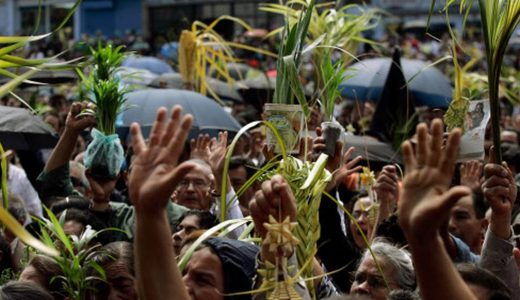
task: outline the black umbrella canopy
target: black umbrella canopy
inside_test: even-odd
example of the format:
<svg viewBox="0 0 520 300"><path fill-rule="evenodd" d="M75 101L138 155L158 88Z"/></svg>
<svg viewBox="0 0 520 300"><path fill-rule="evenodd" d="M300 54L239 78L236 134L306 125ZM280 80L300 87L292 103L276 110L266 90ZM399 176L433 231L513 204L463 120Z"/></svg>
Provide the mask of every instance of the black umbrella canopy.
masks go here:
<svg viewBox="0 0 520 300"><path fill-rule="evenodd" d="M444 109L448 107L451 101L453 88L449 79L437 68L429 66L427 62L416 60L403 59L399 58L399 68L403 74L405 79L403 84L407 84L410 94L419 106L425 106ZM392 67L396 68L396 62L395 58L375 58L361 61L353 65L347 70L344 82L340 85L340 89L344 97L354 100L368 101L367 100L377 101L381 98L387 79Z"/></svg>
<svg viewBox="0 0 520 300"><path fill-rule="evenodd" d="M345 148L354 147L355 149L351 157L362 156L364 160L367 160L371 162L377 162L387 164L403 164L402 158L399 152L393 149L391 144L382 142L372 137L368 136L361 136L347 135L345 138Z"/></svg>
<svg viewBox="0 0 520 300"><path fill-rule="evenodd" d="M169 89L149 89L130 92L127 96L127 104L131 107L118 117L117 131L122 140L129 139L129 127L131 123L136 122L140 124L145 137L147 137L155 119L158 108L165 107L171 110L173 106L178 105L182 106L183 112L193 115L193 126L189 138L195 138L201 133L208 134L213 137L218 136L218 131L228 131L232 137L241 127L239 123L217 103L211 99L195 92L183 90Z"/></svg>
<svg viewBox="0 0 520 300"><path fill-rule="evenodd" d="M393 57L393 61L384 86L375 112L371 122L369 134L377 137L381 140L387 142L391 142L396 150L404 140L410 137L412 128L415 128L413 115L415 111L415 103L412 96L411 98L401 66L400 51L395 49Z"/></svg>
<svg viewBox="0 0 520 300"><path fill-rule="evenodd" d="M30 111L26 109L4 106L0 106L0 141L4 148L16 150L27 150L47 148L53 148L56 144L58 140L58 136L51 127L42 120L39 116L35 115Z"/></svg>
<svg viewBox="0 0 520 300"><path fill-rule="evenodd" d="M229 83L216 79L207 76L206 80L208 85L213 91L221 100L241 103L243 100L241 95L238 91L240 85L236 83ZM157 88L176 89L185 89L184 79L182 77L180 73L166 73L159 76L150 82L149 86ZM208 91L208 96L210 95Z"/></svg>
<svg viewBox="0 0 520 300"><path fill-rule="evenodd" d="M19 87L23 88L33 86L40 84L60 84L74 82L78 80L78 76L74 71L65 69L66 70L43 70L39 71L20 84ZM6 77L2 77L0 80L0 84L3 84L12 80L12 78ZM29 69L23 68L17 73L21 74L25 73Z"/></svg>

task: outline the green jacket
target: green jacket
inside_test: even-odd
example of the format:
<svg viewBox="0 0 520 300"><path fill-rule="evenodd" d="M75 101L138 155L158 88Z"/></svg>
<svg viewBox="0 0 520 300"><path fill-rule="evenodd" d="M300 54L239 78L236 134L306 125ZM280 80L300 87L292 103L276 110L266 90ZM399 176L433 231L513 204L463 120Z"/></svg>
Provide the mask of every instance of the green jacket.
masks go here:
<svg viewBox="0 0 520 300"><path fill-rule="evenodd" d="M90 211L98 220L102 221L105 228L115 228L121 231L112 231L110 240L117 241L128 241L132 242L134 237L135 219L135 208L125 203L110 202L110 209L104 212ZM48 203L52 197L67 197L72 195L85 197L74 189L70 178L69 165L67 164L49 172L42 172L37 179L39 187L39 195L44 203ZM188 209L183 206L178 205L169 201L167 207L167 212L168 218L172 232L175 230L181 217Z"/></svg>

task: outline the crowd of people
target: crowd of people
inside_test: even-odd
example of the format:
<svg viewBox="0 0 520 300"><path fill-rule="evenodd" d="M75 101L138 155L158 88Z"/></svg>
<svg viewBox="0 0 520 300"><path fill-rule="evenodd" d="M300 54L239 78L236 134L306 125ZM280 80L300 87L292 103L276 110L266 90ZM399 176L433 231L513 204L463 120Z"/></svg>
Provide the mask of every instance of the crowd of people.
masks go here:
<svg viewBox="0 0 520 300"><path fill-rule="evenodd" d="M85 151L89 141L89 131L96 126L95 117L81 114L88 104L72 99L66 90L64 94L42 95L40 100L50 108L41 116L60 136L54 149L7 151L7 177L9 211L19 223L37 235L40 229L34 218L47 219L46 207L61 220L64 233L78 237L90 229L100 232L90 245L97 248L94 259L106 278L95 282L88 294L89 299L277 299L261 288L265 265L273 265L284 273L273 254L266 225L272 216L277 222L296 221L297 210L295 194L287 179L278 173L269 179L253 175L274 157L268 149L264 130L256 127L239 140L231 154L229 168L224 168L231 138L226 131L213 138L205 134L187 141L194 118L179 107L158 109L156 121L146 139L137 123L131 126L131 143L125 146L125 157L115 176L103 176L98 169L106 167L86 162ZM437 109L422 112L414 137L402 143L403 166L391 162L369 161L367 157L352 157L353 148L343 150L343 141L337 142L335 154L328 158L326 167L333 177L326 191L337 198L339 205L323 195L318 212L321 226L317 253L313 262L314 278L298 278L298 270L290 270L296 295L286 299L311 299L311 293L303 282L312 282L317 299L520 299L520 209L517 190L519 184L520 152L519 146L520 116L503 106L501 142L504 162L495 161L495 149L487 139L484 160L457 162L461 131L456 129L446 135ZM12 279L0 286L0 299L69 299L63 283L63 271L53 258L33 252L9 230L4 230L0 237L0 278ZM374 104L343 101L336 105L335 117L345 127L352 126L357 134L364 133L374 112ZM296 155L315 159L325 150L325 141L321 134L322 113L314 107L308 125L314 138ZM254 227L249 233L247 221L222 235L211 234L200 243L201 236L226 221L239 220L249 216ZM243 125L262 113L236 102L230 111ZM421 44L410 36L402 42L407 54L421 56ZM370 166L375 173L375 183L367 187L362 181L362 166ZM433 56L440 56L447 46L441 43L429 47ZM283 250L283 255L294 267L296 253ZM191 257L182 268L179 260L191 251ZM135 35L130 35L133 45L146 43ZM0 105L14 105L14 99L6 97ZM252 178L257 178L248 188L242 188ZM88 271L99 275L97 268ZM227 199L222 207L222 195Z"/></svg>
<svg viewBox="0 0 520 300"><path fill-rule="evenodd" d="M254 234L265 242L266 231L263 225L271 214L281 221L287 217L295 221L296 212L295 195L281 174L262 182L256 182L236 199L234 195L259 167L243 152L234 154L228 174L229 186L221 191L224 161L228 147L227 132L221 132L218 141L203 135L185 144L193 117L181 114L181 107L175 107L170 117L167 109L161 109L148 139L143 138L138 123L131 127L132 140L125 167L113 178L97 177L94 166L83 167L82 152L76 153L77 143L83 132L96 125L91 116L78 116L85 104L77 101L71 105L58 143L49 156L41 173L35 181L36 193L23 169L10 162L8 172L9 210L21 224L31 227L31 217L45 217L41 210L44 204L64 220L63 228L67 234L79 236L90 227L98 231L112 227L120 230L102 233L95 241L103 246L96 261L105 269L106 280L95 287L95 299L215 299L228 298L245 299L266 297L265 293L254 292L261 279L257 269L267 262L275 262L267 244L256 245L239 239L245 227L238 227L225 237L210 237L198 246L182 274L175 262L206 230L220 223L220 196L223 192L231 202L226 207L226 221L250 215L255 225ZM514 228L518 218L516 170L517 158L505 155L506 162L495 163L493 146L485 161L455 162L461 133L455 129L446 140L442 122L436 118L428 125L422 122L417 128L415 138L402 145L405 175L400 177L397 165L389 164L379 170L373 189L377 197L369 196L359 183L351 183L359 177L361 157L350 159L352 148L341 158L341 152L330 158L326 168L335 176L329 190L335 193L354 219L350 219L330 200L324 199L319 210L321 229L314 280L318 298L372 299L520 299L519 269L520 251L516 247ZM46 299L65 299L63 288L56 279L62 272L53 260L43 255L30 255L27 262L26 246L7 230L2 235L2 269L19 272L18 282L7 283L0 289L7 299L18 293ZM325 148L319 129L309 157L314 157ZM504 140L504 148L517 147L518 141ZM304 299L309 297L302 288L299 295ZM260 132L257 143L263 144ZM512 135L507 130L502 136Z"/></svg>

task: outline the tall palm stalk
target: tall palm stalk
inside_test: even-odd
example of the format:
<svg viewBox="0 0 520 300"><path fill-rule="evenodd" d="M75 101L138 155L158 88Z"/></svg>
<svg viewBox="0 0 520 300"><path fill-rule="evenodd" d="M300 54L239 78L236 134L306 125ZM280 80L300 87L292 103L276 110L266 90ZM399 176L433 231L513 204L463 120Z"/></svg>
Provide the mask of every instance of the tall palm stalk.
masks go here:
<svg viewBox="0 0 520 300"><path fill-rule="evenodd" d="M0 86L0 97L10 94L14 95L13 90L20 84L36 73L40 70L58 67L63 67L67 63L53 63L52 58L36 59L27 59L12 55L18 50L30 43L42 40L55 33L63 27L72 16L75 10L81 2L81 0L77 0L63 20L54 31L46 34L27 36L0 36L0 67L0 75L11 78L11 80ZM56 256L60 254L56 249L49 247L33 236L22 227L19 223L7 210L8 203L7 194L7 162L4 150L0 143L1 176L0 176L3 204L0 208L0 222L6 227L24 243L42 252L52 256ZM22 74L17 74L7 68L19 68L28 66L28 70ZM25 105L32 110L28 104L19 97L15 97ZM39 26L40 13L36 21L37 27Z"/></svg>
<svg viewBox="0 0 520 300"><path fill-rule="evenodd" d="M488 76L489 92L493 140L497 161L502 161L502 156L500 146L500 114L499 91L501 71L503 60L509 41L520 21L520 1L502 0L479 0L479 6L487 60L488 70L487 69ZM464 14L465 21L475 0L460 0L460 12ZM456 2L454 0L448 0L444 9L447 9ZM432 8L430 15L433 13L433 8L437 0L432 0Z"/></svg>

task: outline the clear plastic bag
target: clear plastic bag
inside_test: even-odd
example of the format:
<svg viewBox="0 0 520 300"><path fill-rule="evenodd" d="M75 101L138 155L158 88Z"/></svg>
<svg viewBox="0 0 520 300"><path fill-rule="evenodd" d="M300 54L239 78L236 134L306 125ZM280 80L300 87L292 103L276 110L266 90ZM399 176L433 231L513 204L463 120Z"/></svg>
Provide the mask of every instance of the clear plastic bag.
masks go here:
<svg viewBox="0 0 520 300"><path fill-rule="evenodd" d="M93 128L91 135L93 139L86 149L84 157L84 164L86 168L92 176L103 178L115 178L119 173L125 158L124 155L124 151L119 138L117 134L107 136L98 130Z"/></svg>

